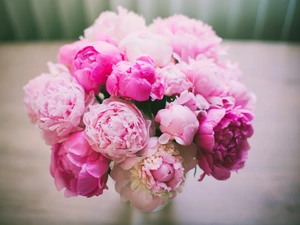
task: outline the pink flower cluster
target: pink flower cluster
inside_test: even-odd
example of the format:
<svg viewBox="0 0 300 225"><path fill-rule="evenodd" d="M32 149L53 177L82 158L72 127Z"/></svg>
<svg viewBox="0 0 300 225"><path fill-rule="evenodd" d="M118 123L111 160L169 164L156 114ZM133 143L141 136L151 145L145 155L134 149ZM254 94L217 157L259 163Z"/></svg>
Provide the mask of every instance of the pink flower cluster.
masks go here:
<svg viewBox="0 0 300 225"><path fill-rule="evenodd" d="M211 27L197 20L180 15L173 16L165 19L159 18L146 27L144 18L120 7L118 13L110 12L103 12L91 27L85 29L83 37L79 40L61 47L58 54L58 64L48 63L49 71L31 80L24 86L25 98L25 108L31 121L39 129L46 143L52 146L50 171L58 190L65 189L65 196L70 197L79 195L89 197L101 195L107 187L107 179L112 178L115 182L115 187L123 202L129 201L132 206L142 211L152 211L159 207L164 206L182 190L188 171L199 166L202 171L199 180L203 180L204 176L211 176L219 180L227 180L233 171L237 171L244 166L249 148L248 140L253 134L252 121L255 95L247 90L242 81L242 74L236 65L227 60L220 59L220 40Z"/></svg>

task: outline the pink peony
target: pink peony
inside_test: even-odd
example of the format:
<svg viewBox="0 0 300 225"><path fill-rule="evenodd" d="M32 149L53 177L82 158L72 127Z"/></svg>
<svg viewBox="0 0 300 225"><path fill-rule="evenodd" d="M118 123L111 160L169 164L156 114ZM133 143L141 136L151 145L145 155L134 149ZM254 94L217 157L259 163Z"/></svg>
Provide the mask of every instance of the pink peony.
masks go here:
<svg viewBox="0 0 300 225"><path fill-rule="evenodd" d="M54 78L49 74L40 74L42 75L36 77L28 82L24 87L23 90L24 88L25 98L24 96L25 109L32 123L36 123L37 122L39 118L38 111L39 109L37 104L37 100L39 97L40 93L43 89L45 84L51 79Z"/></svg>
<svg viewBox="0 0 300 225"><path fill-rule="evenodd" d="M76 41L72 43L68 44L66 44L60 47L58 55L58 61L63 64L69 67L71 67L74 59L79 50L80 50L86 46L88 45L88 43L87 41L83 39L83 40Z"/></svg>
<svg viewBox="0 0 300 225"><path fill-rule="evenodd" d="M148 100L155 80L155 70L153 61L150 57L144 56L137 59L133 66L130 62L124 61L119 62L113 69L112 74L107 78L106 88L109 94L113 96L119 96L125 98L127 98L138 101L144 101Z"/></svg>
<svg viewBox="0 0 300 225"><path fill-rule="evenodd" d="M110 161L102 155L92 150L92 149L84 137L84 131L74 133L66 140L60 144L55 144L52 148L52 152L50 170L51 174L54 178L57 189L59 191L65 188L65 196L70 197L80 195L88 197L101 195L104 189L108 189L106 185Z"/></svg>
<svg viewBox="0 0 300 225"><path fill-rule="evenodd" d="M175 139L178 144L183 145L188 145L192 143L194 136L198 129L199 123L194 113L187 107L180 105L174 105L170 104L164 109L159 110L155 118L155 122L159 123L159 127L162 133L159 139L161 143L167 143L171 139Z"/></svg>
<svg viewBox="0 0 300 225"><path fill-rule="evenodd" d="M188 107L197 117L199 113L206 115L206 111L208 110L210 106L209 104L204 97L198 94L196 96L192 93L187 91L183 91L180 95L176 97L176 99L171 103L174 105L180 105Z"/></svg>
<svg viewBox="0 0 300 225"><path fill-rule="evenodd" d="M168 39L163 36L157 34L151 33L148 31L141 31L135 32L130 34L123 39L119 44L119 48L124 51L129 62L134 63L139 56L147 55L152 58L156 66L164 66L171 61L172 53L172 48L169 43Z"/></svg>
<svg viewBox="0 0 300 225"><path fill-rule="evenodd" d="M148 147L147 153L143 159L132 168L129 170L124 170L118 165L114 166L111 172L111 176L116 182L116 191L120 194L122 202L130 201L132 207L134 207L142 211L147 212L152 211L161 205L163 206L167 204L169 198L174 198L181 189L181 187L185 180L185 175L187 170L184 166L191 163L196 152L196 148L192 146L183 150L186 154L181 155L177 144L173 142L170 142L164 145L158 143L156 138L151 138Z"/></svg>
<svg viewBox="0 0 300 225"><path fill-rule="evenodd" d="M37 125L42 131L43 136L47 144L53 145L55 143L64 141L68 136L72 132L76 130L80 123L85 110L85 93L83 89L70 74L65 73L51 79L45 83L36 100L36 105L37 109L36 111L38 119Z"/></svg>
<svg viewBox="0 0 300 225"><path fill-rule="evenodd" d="M239 107L248 109L249 110L253 110L254 108L254 104L256 100L256 96L252 93L248 91L245 85L243 84L242 79L242 72L239 70L238 65L234 64L229 61L227 61L219 63L219 66L225 69L226 76L227 76L230 81L229 90L230 94L232 97L233 102L232 106L235 107L239 106Z"/></svg>
<svg viewBox="0 0 300 225"><path fill-rule="evenodd" d="M94 150L101 153L108 158L118 163L122 162L128 158L137 156L146 145L149 137L149 132L151 121L145 119L143 115L133 103L119 99L115 97L110 97L109 99L105 99L102 104L98 104L90 106L89 111L84 115L83 120L86 126L85 130L86 138Z"/></svg>
<svg viewBox="0 0 300 225"><path fill-rule="evenodd" d="M226 76L228 76L231 80L240 81L241 83L242 77L242 73L239 68L237 64L233 63L228 60L223 60L225 61L219 61L217 62L218 66L219 66L225 69L226 71Z"/></svg>
<svg viewBox="0 0 300 225"><path fill-rule="evenodd" d="M25 108L30 118L32 123L35 123L37 127L41 129L42 134L47 144L52 145L56 143L61 142L66 139L71 132L79 129L82 117L85 110L85 105L94 100L91 97L90 93L86 94L83 89L71 75L69 72L68 68L61 64L48 63L50 74L43 74L29 81L24 87L25 96L24 100L25 104Z"/></svg>
<svg viewBox="0 0 300 225"><path fill-rule="evenodd" d="M199 160L198 164L203 171L203 173L199 180L203 179L205 175L210 175L219 180L229 179L231 171L236 171L243 167L247 156L247 152L250 148L247 139L253 135L253 129L250 122L253 118L253 115L250 111L237 108L227 111L223 109L210 109L207 115L200 118L200 123L199 130L195 137L196 142L200 149L198 160Z"/></svg>
<svg viewBox="0 0 300 225"><path fill-rule="evenodd" d="M25 93L24 99L25 105L25 109L32 123L36 123L38 121L39 117L39 106L37 105L37 101L39 97L41 92L44 90L44 86L47 82L56 77L61 76L62 73L64 77L71 78L69 74L69 69L65 66L61 64L55 64L51 62L48 62L47 64L50 73L44 73L36 77L28 82L23 88L23 89Z"/></svg>
<svg viewBox="0 0 300 225"><path fill-rule="evenodd" d="M177 67L173 65L171 65L157 70L157 75L161 80L161 81L165 88L165 90L164 94L167 96L177 95L181 93L186 90L188 90L193 86L184 73Z"/></svg>
<svg viewBox="0 0 300 225"><path fill-rule="evenodd" d="M151 93L150 92L151 100L153 101L158 100L162 100L164 96L164 92L165 88L160 78L158 77L157 76L155 82L152 86Z"/></svg>
<svg viewBox="0 0 300 225"><path fill-rule="evenodd" d="M235 107L240 106L238 107L244 108L249 110L253 110L254 108L254 104L256 100L256 96L251 92L249 92L244 84L240 82L233 80L231 81L230 92L231 94L234 99L234 105Z"/></svg>
<svg viewBox="0 0 300 225"><path fill-rule="evenodd" d="M183 61L188 62L189 58L195 59L197 55L202 54L210 58L214 58L216 61L218 57L218 46L221 42L222 39L217 36L213 30L209 25L205 24L201 21L189 18L183 15L175 15L165 19L159 18L154 20L153 24L150 25L150 29L156 33L163 35L169 39L173 48L173 51L178 54Z"/></svg>
<svg viewBox="0 0 300 225"><path fill-rule="evenodd" d="M72 68L72 75L76 78L78 82L85 90L87 92L93 91L96 95L99 93L101 87L106 83L107 77L111 74L113 66L123 59L123 54L115 46L103 41L98 41L87 46L80 50L75 57Z"/></svg>
<svg viewBox="0 0 300 225"><path fill-rule="evenodd" d="M84 30L84 34L85 38L89 41L94 41L103 40L103 37L106 37L116 43L117 43L127 35L133 32L141 30L146 28L145 19L141 16L138 15L133 12L129 12L125 9L121 7L118 7L118 14L108 11L101 13L99 17L95 21L93 25Z"/></svg>
<svg viewBox="0 0 300 225"><path fill-rule="evenodd" d="M213 60L205 58L201 58L197 60L190 60L189 64L182 63L179 65L182 71L186 74L188 78L193 84L193 92L196 94L200 94L208 100L209 100L209 97L217 96L218 97L227 96L229 91L230 84L229 79L226 78L226 71L213 62Z"/></svg>

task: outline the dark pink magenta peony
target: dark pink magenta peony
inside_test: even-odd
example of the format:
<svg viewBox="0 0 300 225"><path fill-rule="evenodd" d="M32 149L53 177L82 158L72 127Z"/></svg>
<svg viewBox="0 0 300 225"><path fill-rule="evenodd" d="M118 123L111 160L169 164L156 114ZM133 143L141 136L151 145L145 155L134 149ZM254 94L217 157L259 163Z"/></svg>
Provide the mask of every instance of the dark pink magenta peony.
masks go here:
<svg viewBox="0 0 300 225"><path fill-rule="evenodd" d="M72 43L68 44L66 44L60 47L59 52L57 57L59 62L69 67L71 67L74 59L79 50L80 50L86 46L88 45L88 43L87 41L83 39L83 40L76 41Z"/></svg>
<svg viewBox="0 0 300 225"><path fill-rule="evenodd" d="M203 171L203 173L199 180L203 179L205 175L210 175L219 180L225 180L229 178L231 171L237 171L244 166L245 161L247 157L247 152L250 148L247 139L253 135L253 129L250 123L254 116L250 111L237 108L226 111L223 109L210 109L207 115L200 118L200 123L199 130L195 137L196 142L200 149L198 159L198 164Z"/></svg>
<svg viewBox="0 0 300 225"><path fill-rule="evenodd" d="M113 45L103 41L99 41L91 44L85 47L78 52L74 59L72 67L72 75L76 78L78 82L85 90L87 92L93 91L96 95L99 93L101 86L105 85L108 76L111 74L113 66L123 59L123 55L119 49Z"/></svg>
<svg viewBox="0 0 300 225"><path fill-rule="evenodd" d="M60 144L55 144L52 148L52 152L50 170L51 174L54 178L55 184L58 190L65 188L65 196L70 197L79 195L88 197L101 195L104 189L108 189L106 184L108 177L108 173L110 161L98 152L93 151L91 147L85 139L83 131L73 133L67 140Z"/></svg>
<svg viewBox="0 0 300 225"><path fill-rule="evenodd" d="M129 63L131 62L123 61L119 62L116 66L115 65L111 74L107 79L106 88L108 92L111 96L116 96L120 97L127 98L138 101L144 101L148 100L151 93L152 87L155 81L155 69L153 60L147 56L143 56L138 58L134 64Z"/></svg>
<svg viewBox="0 0 300 225"><path fill-rule="evenodd" d="M86 126L85 129L85 134L88 141L94 150L102 154L117 163L123 162L128 158L136 157L146 145L148 141L151 121L144 118L144 116L132 102L123 100L116 97L110 97L109 99L105 99L102 104L97 104L89 106L89 111L84 114L83 121Z"/></svg>

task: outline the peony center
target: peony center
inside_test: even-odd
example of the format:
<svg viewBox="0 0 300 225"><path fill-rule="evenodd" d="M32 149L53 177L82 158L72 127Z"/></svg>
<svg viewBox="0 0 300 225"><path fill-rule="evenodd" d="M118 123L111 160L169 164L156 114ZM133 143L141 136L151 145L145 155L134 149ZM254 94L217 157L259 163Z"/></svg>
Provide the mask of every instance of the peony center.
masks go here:
<svg viewBox="0 0 300 225"><path fill-rule="evenodd" d="M165 163L167 164L162 164L157 170L153 170L152 173L152 175L156 181L162 182L166 182L170 181L173 177L174 173L174 169L172 165Z"/></svg>

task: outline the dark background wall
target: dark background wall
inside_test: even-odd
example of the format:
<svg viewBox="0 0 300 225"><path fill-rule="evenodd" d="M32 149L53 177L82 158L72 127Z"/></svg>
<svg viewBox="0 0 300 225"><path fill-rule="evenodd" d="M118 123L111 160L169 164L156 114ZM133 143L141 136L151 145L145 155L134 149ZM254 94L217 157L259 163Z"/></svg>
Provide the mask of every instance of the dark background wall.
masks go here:
<svg viewBox="0 0 300 225"><path fill-rule="evenodd" d="M93 22L102 11L109 10L116 10L117 6L121 5L140 14L144 15L149 24L156 16L166 17L175 13L180 13L195 18L200 19L209 24L215 29L218 35L225 39L253 39L300 42L300 0L0 0L0 41L50 40L67 39L76 39L83 34L84 29L93 23Z"/></svg>

